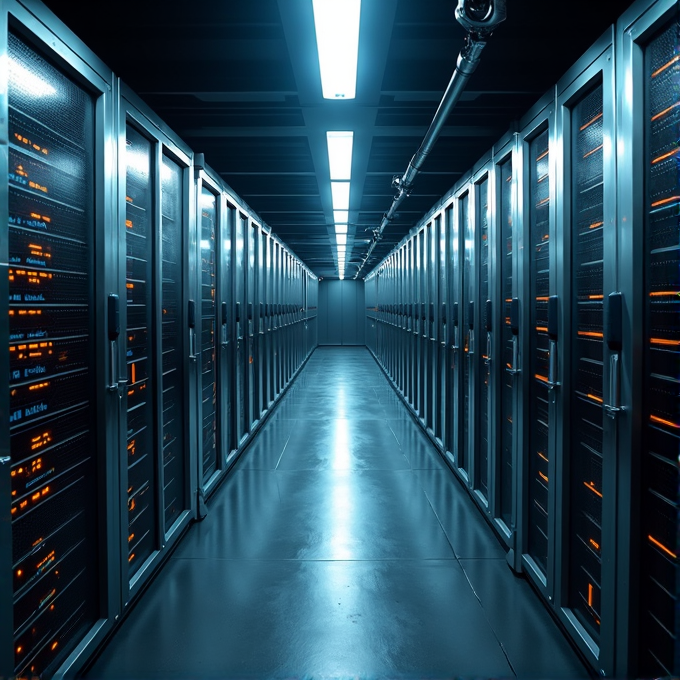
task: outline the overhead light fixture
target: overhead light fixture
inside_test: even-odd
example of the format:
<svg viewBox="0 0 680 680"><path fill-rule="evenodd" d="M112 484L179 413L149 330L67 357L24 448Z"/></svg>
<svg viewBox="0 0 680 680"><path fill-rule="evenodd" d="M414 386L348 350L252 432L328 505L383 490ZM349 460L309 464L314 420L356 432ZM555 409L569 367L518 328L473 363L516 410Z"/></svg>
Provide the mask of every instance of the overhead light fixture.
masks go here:
<svg viewBox="0 0 680 680"><path fill-rule="evenodd" d="M331 185L333 208L334 210L349 210L349 198L350 182L344 182L332 181Z"/></svg>
<svg viewBox="0 0 680 680"><path fill-rule="evenodd" d="M333 218L335 223L346 224L349 222L349 212L346 210L333 210Z"/></svg>
<svg viewBox="0 0 680 680"><path fill-rule="evenodd" d="M351 180L351 175L352 152L353 146L353 131L327 131L327 141L331 180Z"/></svg>
<svg viewBox="0 0 680 680"><path fill-rule="evenodd" d="M358 53L361 0L313 0L313 10L317 42L323 97L327 99L354 99L356 94L356 84Z"/></svg>
<svg viewBox="0 0 680 680"><path fill-rule="evenodd" d="M348 230L348 225L346 224L337 224L336 222L335 226L335 230L336 234L347 234Z"/></svg>
<svg viewBox="0 0 680 680"><path fill-rule="evenodd" d="M336 232L336 240L338 245L342 245L346 246L347 240L347 235L345 234L337 234Z"/></svg>

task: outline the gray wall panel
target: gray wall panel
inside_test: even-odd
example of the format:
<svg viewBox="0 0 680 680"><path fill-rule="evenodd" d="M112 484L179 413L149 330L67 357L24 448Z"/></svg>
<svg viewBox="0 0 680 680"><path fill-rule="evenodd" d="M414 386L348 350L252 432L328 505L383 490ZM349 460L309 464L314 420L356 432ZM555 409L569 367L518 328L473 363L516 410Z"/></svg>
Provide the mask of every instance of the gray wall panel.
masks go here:
<svg viewBox="0 0 680 680"><path fill-rule="evenodd" d="M319 326L319 345L365 345L365 305L364 282L351 280L331 280L319 282L319 308L318 312Z"/></svg>

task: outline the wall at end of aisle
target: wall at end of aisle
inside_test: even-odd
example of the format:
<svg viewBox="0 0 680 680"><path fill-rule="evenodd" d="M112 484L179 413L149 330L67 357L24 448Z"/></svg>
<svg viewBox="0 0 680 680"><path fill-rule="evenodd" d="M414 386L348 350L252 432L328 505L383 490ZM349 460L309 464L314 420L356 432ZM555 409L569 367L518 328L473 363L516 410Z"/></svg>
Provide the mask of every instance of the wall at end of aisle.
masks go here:
<svg viewBox="0 0 680 680"><path fill-rule="evenodd" d="M365 293L363 280L322 280L319 284L318 323L318 345L365 345Z"/></svg>

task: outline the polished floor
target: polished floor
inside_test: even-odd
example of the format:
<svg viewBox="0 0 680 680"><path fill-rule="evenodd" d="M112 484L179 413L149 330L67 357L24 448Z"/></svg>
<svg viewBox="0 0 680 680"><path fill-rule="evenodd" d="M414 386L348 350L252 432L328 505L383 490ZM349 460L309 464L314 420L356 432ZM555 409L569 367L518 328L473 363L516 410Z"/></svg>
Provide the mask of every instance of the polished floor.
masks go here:
<svg viewBox="0 0 680 680"><path fill-rule="evenodd" d="M209 504L209 514L203 522L194 525L88 673L87 678L279 678L470 677L587 678L589 674L525 580L514 576L506 564L504 551L470 499L402 405L366 348L317 348L299 376Z"/></svg>

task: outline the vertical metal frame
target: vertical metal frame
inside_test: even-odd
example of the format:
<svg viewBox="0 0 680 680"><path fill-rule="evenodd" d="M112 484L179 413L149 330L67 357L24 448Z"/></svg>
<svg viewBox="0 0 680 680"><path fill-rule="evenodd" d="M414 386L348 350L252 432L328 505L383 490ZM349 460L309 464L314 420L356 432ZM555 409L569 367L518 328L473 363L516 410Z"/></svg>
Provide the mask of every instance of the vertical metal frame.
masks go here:
<svg viewBox="0 0 680 680"><path fill-rule="evenodd" d="M544 598L551 602L553 598L552 566L554 562L554 483L549 490L548 551L547 573L545 578L528 553L528 470L529 429L534 426L530 419L530 408L528 404L531 377L530 364L531 305L533 301L530 286L531 251L533 247L530 236L530 158L529 147L534 138L547 129L550 152L549 174L550 178L550 224L549 231L551 244L555 245L555 152L555 91L551 88L520 122L517 173L522 176L518 178L518 228L519 233L518 287L521 311L520 330L520 351L522 371L521 377L522 389L518 399L520 405L517 422L520 429L518 447L522 454L518 466L521 477L517 488L518 497L522 499L522 520L519 550L522 555L522 567ZM552 248L550 262L551 295L555 293L555 256ZM550 455L549 477L555 480L555 455ZM550 430L551 450L555 450L553 425ZM551 408L551 424L555 422L554 403Z"/></svg>
<svg viewBox="0 0 680 680"><path fill-rule="evenodd" d="M601 83L603 90L603 167L604 263L603 282L604 298L617 289L616 180L614 41L612 26L557 84L555 148L555 275L560 303L559 372L562 384L555 424L555 472L552 477L559 482L554 486L555 500L554 605L578 647L603 676L614 673L615 601L616 571L616 508L617 420L607 417L603 406L603 482L601 576L602 610L599 642L593 639L568 607L569 534L571 472L569 464L572 444L570 432L576 426L571 421L571 395L574 388L571 383L572 339L572 281L577 276L572 255L572 199L574 188L571 183L572 167L572 107L594 87ZM609 352L603 340L603 395L607 404L609 379Z"/></svg>
<svg viewBox="0 0 680 680"><path fill-rule="evenodd" d="M103 301L108 293L117 289L117 259L107 254L116 252L115 215L116 150L114 131L115 113L114 79L111 72L41 4L27 0L21 3L9 0L0 7L0 62L7 63L9 27L16 31L40 53L57 62L59 68L92 95L94 107L93 130L94 207L95 279L93 283L95 354L92 359L94 417L97 423L95 438L98 456L95 484L98 492L98 604L99 618L67 655L58 660L53 677L60 678L66 673L77 673L111 629L120 611L120 572L117 554L118 519L117 515L119 482L117 477L118 407L116 396L106 390L111 369L106 332L106 321ZM10 463L0 463L0 498L3 520L0 524L0 610L10 614L0 617L0 674L14 676L12 547ZM8 124L7 69L0 74L0 169L8 177ZM4 312L7 319L8 282L8 230L4 229L0 232L0 281ZM10 457L9 421L5 418L0 424L0 458ZM0 184L0 217L8 224L9 184L5 181ZM9 389L0 391L0 412L9 413ZM0 342L7 348L9 343L8 324L0 325ZM8 353L3 352L1 361L5 376L9 375Z"/></svg>

